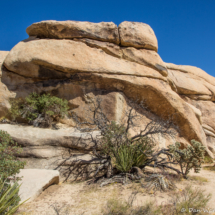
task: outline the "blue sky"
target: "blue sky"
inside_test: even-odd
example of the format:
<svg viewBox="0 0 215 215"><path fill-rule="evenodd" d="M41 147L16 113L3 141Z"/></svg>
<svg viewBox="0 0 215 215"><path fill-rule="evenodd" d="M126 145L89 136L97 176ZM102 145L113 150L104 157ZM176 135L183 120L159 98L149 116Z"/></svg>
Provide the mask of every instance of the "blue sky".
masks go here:
<svg viewBox="0 0 215 215"><path fill-rule="evenodd" d="M126 0L99 0L93 0L89 1L85 0L39 0L35 1L15 0L0 1L1 8L0 21L0 50L9 50L20 41L28 37L25 31L28 26L35 22L46 20L72 20L98 22L105 21L112 21L118 25L123 21L134 21L148 23L153 29L158 39L158 44L159 48L158 52L164 61L184 65L193 65L201 68L215 77L215 0L137 0L128 1Z"/></svg>

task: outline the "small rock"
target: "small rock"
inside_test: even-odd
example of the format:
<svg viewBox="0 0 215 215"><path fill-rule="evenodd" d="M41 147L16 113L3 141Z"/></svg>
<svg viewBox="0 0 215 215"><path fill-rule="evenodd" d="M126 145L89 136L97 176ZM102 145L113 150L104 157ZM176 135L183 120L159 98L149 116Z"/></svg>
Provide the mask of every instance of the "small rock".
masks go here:
<svg viewBox="0 0 215 215"><path fill-rule="evenodd" d="M22 169L18 175L16 176L21 177L23 177L21 181L19 181L19 184L21 184L19 191L19 195L21 199L21 203L22 202L26 200L29 199L28 202L31 201L32 201L41 194L43 190L44 190L51 185L60 183L59 182L59 171L55 170L34 169L33 169Z"/></svg>

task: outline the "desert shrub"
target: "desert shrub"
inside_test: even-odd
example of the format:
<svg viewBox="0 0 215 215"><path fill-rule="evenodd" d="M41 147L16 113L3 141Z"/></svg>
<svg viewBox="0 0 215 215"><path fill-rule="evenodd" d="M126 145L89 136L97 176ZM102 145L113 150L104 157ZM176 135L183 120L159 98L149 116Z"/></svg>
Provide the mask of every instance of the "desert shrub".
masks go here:
<svg viewBox="0 0 215 215"><path fill-rule="evenodd" d="M67 113L69 108L68 105L68 101L54 96L52 96L49 94L44 94L40 95L36 93L33 93L24 99L20 99L14 100L11 103L11 107L10 114L13 120L17 119L19 117L26 119L29 123L34 125L35 126L47 127L51 125L54 120L58 120L59 118L63 118Z"/></svg>
<svg viewBox="0 0 215 215"><path fill-rule="evenodd" d="M130 138L129 137L125 127L122 125L118 125L116 122L112 121L106 128L106 129L103 136L101 146L101 153L106 156L110 156L112 162L118 171L125 173L130 171L132 167L137 166L137 167L143 165L147 158L147 155L151 154L153 150L153 145L150 141L149 138L144 137L140 138L137 140L132 142L132 139Z"/></svg>
<svg viewBox="0 0 215 215"><path fill-rule="evenodd" d="M15 174L19 173L20 169L23 169L25 164L25 162L23 162L17 159L16 155L20 153L22 149L13 141L11 137L7 132L0 130L0 176L2 180L4 180L8 177L10 176L14 176Z"/></svg>
<svg viewBox="0 0 215 215"><path fill-rule="evenodd" d="M4 182L6 181L0 180L0 214L3 215L12 215L17 210L19 206L23 204L25 202L23 202L20 204L19 205L20 198L18 194L20 185L16 182L12 185L9 183Z"/></svg>
<svg viewBox="0 0 215 215"><path fill-rule="evenodd" d="M8 178L8 177L12 177L16 175L15 174L19 173L20 169L24 168L25 162L19 161L16 156L20 153L22 149L13 141L11 137L7 132L0 130L0 179L1 177L0 184L0 214L12 214L16 210L20 200L20 198L18 194L19 187L17 183L15 183L12 187Z"/></svg>
<svg viewBox="0 0 215 215"><path fill-rule="evenodd" d="M173 145L168 146L169 150L169 152L173 154L173 157L174 161L178 163L180 167L183 177L186 178L189 173L191 169L194 169L194 172L197 173L200 171L201 167L201 165L204 161L205 148L200 142L193 140L191 141L191 145L187 146L187 148L181 149L181 144L179 143L178 142Z"/></svg>
<svg viewBox="0 0 215 215"><path fill-rule="evenodd" d="M204 214L204 212L206 212L207 204L211 198L211 194L206 194L205 191L199 188L191 188L193 187L189 185L183 189L181 192L176 192L172 194L172 197L170 202L162 207L162 214L178 215L181 214Z"/></svg>

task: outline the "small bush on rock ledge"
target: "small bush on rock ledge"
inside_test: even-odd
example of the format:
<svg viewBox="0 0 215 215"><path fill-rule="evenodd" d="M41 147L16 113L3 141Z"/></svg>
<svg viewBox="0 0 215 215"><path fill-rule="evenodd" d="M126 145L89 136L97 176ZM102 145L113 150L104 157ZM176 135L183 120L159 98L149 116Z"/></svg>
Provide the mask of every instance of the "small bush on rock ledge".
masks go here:
<svg viewBox="0 0 215 215"><path fill-rule="evenodd" d="M24 99L12 100L11 105L10 113L12 120L15 120L20 117L25 119L29 122L28 123L32 124L37 127L37 126L44 127L50 127L53 122L59 120L59 118L63 118L67 113L69 108L68 105L68 101L54 96L52 96L49 94L44 94L40 95L36 93L33 93Z"/></svg>

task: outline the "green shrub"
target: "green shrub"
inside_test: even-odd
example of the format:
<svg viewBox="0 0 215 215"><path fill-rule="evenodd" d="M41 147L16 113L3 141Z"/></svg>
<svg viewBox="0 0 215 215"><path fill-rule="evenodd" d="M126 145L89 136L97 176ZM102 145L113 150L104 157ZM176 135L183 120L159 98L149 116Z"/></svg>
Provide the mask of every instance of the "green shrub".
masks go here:
<svg viewBox="0 0 215 215"><path fill-rule="evenodd" d="M15 174L19 173L19 170L24 168L25 162L19 161L15 155L19 154L20 153L22 149L13 141L11 137L7 132L0 130L0 176L2 180L4 180L8 177L10 176L14 176Z"/></svg>
<svg viewBox="0 0 215 215"><path fill-rule="evenodd" d="M25 202L23 202L20 204L19 205L20 198L18 194L20 185L16 182L12 185L7 183L2 180L0 180L0 214L3 215L12 215L17 210L19 206L23 204Z"/></svg>
<svg viewBox="0 0 215 215"><path fill-rule="evenodd" d="M115 124L117 123L113 121L107 127L102 138L101 151L103 155L110 156L113 163L116 168L121 172L125 173L130 171L132 167L136 166L138 167L142 165L143 165L146 160L148 155L149 155L153 152L152 147L153 149L153 146L150 141L149 138L143 137L133 142L132 143L132 139L128 137L128 133L126 132L126 128L122 125Z"/></svg>
<svg viewBox="0 0 215 215"><path fill-rule="evenodd" d="M54 96L52 96L49 94L44 94L40 95L36 93L33 93L24 99L20 99L14 100L11 103L11 107L10 114L13 120L15 120L19 117L21 117L27 120L27 121L35 126L48 127L51 125L54 120L58 120L59 118L63 118L67 113L69 108L68 105L68 101L59 98Z"/></svg>
<svg viewBox="0 0 215 215"><path fill-rule="evenodd" d="M193 140L191 140L191 145L187 146L187 148L181 149L181 144L179 143L178 142L173 145L168 146L170 153L172 153L174 157L175 163L176 161L179 165L183 176L185 179L189 173L191 169L194 169L194 172L197 173L200 171L201 167L201 165L204 161L205 148L200 142Z"/></svg>
<svg viewBox="0 0 215 215"><path fill-rule="evenodd" d="M7 132L0 130L0 214L13 214L13 212L17 209L20 199L18 194L19 188L18 184L16 182L12 187L8 178L8 177L12 177L16 175L15 174L19 173L20 169L24 169L25 162L19 161L16 156L20 153L22 149L13 141L11 137Z"/></svg>

